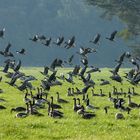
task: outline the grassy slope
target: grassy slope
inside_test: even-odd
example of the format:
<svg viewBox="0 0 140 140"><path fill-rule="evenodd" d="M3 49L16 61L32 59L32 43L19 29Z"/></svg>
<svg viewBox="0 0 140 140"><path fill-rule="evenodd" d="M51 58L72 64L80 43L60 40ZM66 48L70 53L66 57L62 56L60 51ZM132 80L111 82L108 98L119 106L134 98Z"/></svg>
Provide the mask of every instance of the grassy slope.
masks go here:
<svg viewBox="0 0 140 140"><path fill-rule="evenodd" d="M55 99L56 97L55 91L60 91L61 97L70 101L70 103L66 105L62 105L64 113L64 118L60 119L54 119L47 116L47 104L46 109L38 110L45 115L42 117L32 116L22 119L15 118L15 113L10 114L10 108L18 106L24 106L23 99L25 93L21 92L13 87L11 87L4 82L9 80L3 76L3 80L0 84L0 88L2 88L6 93L0 94L0 98L4 98L8 101L4 103L0 103L2 105L4 105L8 108L5 110L0 110L0 140L12 140L10 139L18 140L23 139L30 140L34 139L35 140L45 140L49 139L56 140L61 140L65 139L70 140L94 140L106 139L109 140L124 140L139 139L140 135L139 130L140 132L140 118L138 109L131 111L130 115L124 112L125 120L115 120L114 115L119 110L115 110L111 107L107 115L104 114L103 107L106 105L110 105L112 104L108 101L108 97L91 97L91 90L88 91L91 102L93 104L100 107L102 109L95 111L97 116L90 120L85 120L81 118L77 114L73 112L73 102L72 97L67 97L66 95L67 87L71 85L65 83L61 86L57 86L51 89L48 96L53 95ZM97 73L91 74L96 83L95 90L96 93L99 93L99 82L97 79L101 78L105 78L109 79L110 74L107 69L103 69L101 73ZM112 90L112 85L117 86L118 88L122 87L126 92L128 87L133 87L129 83L125 81L123 85L112 81L110 85L102 87L104 93L108 95L108 92ZM27 75L31 74L35 76L39 79L42 79L43 77L38 71L43 69L39 68L24 68L21 70L27 74ZM77 83L76 85L80 88L83 84L76 78L75 79ZM140 103L139 99L140 97L133 97L132 100ZM69 70L67 69L60 69L58 73L62 72L65 73ZM36 86L40 84L39 80L32 83ZM140 93L140 90L137 86L136 91ZM125 71L128 69L122 69L121 74ZM0 75L4 75L1 71ZM81 96L78 97L82 98Z"/></svg>

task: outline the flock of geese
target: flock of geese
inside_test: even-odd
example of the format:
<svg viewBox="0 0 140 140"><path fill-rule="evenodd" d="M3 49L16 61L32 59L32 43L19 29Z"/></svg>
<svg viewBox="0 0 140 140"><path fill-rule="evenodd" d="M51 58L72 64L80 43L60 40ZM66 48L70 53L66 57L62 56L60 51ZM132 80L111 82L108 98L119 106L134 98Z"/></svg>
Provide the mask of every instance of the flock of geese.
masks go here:
<svg viewBox="0 0 140 140"><path fill-rule="evenodd" d="M34 87L32 81L39 80L32 75L27 75L21 71L22 64L21 60L16 61L14 53L11 50L11 43L8 43L5 49L0 51L0 53L5 59L4 63L4 67L2 71L9 80L5 82L11 86L12 86L21 91L25 94L23 101L27 107L18 106L20 107L11 108L11 112L17 112L16 117L20 118L24 118L30 115L45 116L37 110L42 109L47 106L47 112L49 117L56 118L62 118L65 114L61 110L64 108L61 106L68 104L73 100L73 110L78 115L85 119L90 119L96 116L96 110L101 109L101 108L90 103L89 93L90 95L89 88L92 96L98 96L99 98L103 98L108 99L109 102L112 102L112 107L117 110L119 110L119 113L116 113L115 118L118 119L124 119L124 115L120 110L128 113L134 108L139 108L140 104L131 101L131 96L139 96L139 94L135 92L134 86L138 86L140 79L140 75L139 64L140 58L132 56L129 52L125 52L115 61L116 65L110 72L111 74L110 79L111 79L122 84L124 77L131 85L132 83L133 87L128 89L128 92L124 92L122 88L119 91L114 85L112 88L113 90L108 93L108 97L104 92L102 88L100 88L100 93L95 93L95 88L94 88L96 84L92 78L92 74L96 72L101 72L100 68L93 66L89 66L88 59L88 54L97 52L95 48L91 47L80 47L79 51L72 55L66 60L55 58L52 62L50 66L44 66L44 70L39 72L44 76L44 79L40 80L40 84L38 87ZM75 47L76 38L77 37L73 36L68 40L66 42L63 36L58 37L54 42L51 37L47 38L46 36L42 35L35 35L28 39L32 41L32 42L39 43L48 47L50 47L51 44L68 49ZM49 94L50 89L56 86L61 86L65 83L67 83L67 89L66 93L70 100L65 100L60 97L63 92L63 90L61 94L56 90L57 103L54 102L54 97ZM134 66L126 73L123 78L120 76L119 71L121 67L125 62L126 60ZM62 72L58 74L58 71L57 67L63 67L66 65L73 68L66 74ZM88 42L98 45L102 36L98 33L93 39ZM75 54L79 55L81 59L81 65L74 65L73 60ZM100 79L100 87L111 84L111 80ZM115 29L107 39L114 42L117 32ZM15 52L20 55L26 55L26 51L23 47L22 49ZM5 27L0 32L0 38L4 40L5 31ZM104 111L107 115L110 106L104 106ZM82 89L79 89L78 84L76 83L82 82ZM0 104L0 110L6 109L6 107ZM6 100L0 97L0 102L5 102ZM3 76L0 77L0 82L3 82ZM4 93L3 89L0 89L0 94ZM17 81L21 81L21 83L17 85ZM127 97L128 103L125 102ZM73 80L75 76L76 80ZM48 99L48 95L51 97ZM32 93L35 91L37 93Z"/></svg>

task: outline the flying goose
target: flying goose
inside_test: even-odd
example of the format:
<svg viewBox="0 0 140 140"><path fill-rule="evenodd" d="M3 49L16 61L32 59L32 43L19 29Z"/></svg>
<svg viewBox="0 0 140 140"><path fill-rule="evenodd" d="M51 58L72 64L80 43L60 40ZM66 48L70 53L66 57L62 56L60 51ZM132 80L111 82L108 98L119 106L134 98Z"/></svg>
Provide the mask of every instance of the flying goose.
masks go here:
<svg viewBox="0 0 140 140"><path fill-rule="evenodd" d="M99 41L101 36L98 32L93 39L94 40L89 41L95 44L97 44Z"/></svg>
<svg viewBox="0 0 140 140"><path fill-rule="evenodd" d="M110 36L111 37L107 37L105 38L111 41L114 41L114 39L117 33L117 30L116 30L112 32Z"/></svg>

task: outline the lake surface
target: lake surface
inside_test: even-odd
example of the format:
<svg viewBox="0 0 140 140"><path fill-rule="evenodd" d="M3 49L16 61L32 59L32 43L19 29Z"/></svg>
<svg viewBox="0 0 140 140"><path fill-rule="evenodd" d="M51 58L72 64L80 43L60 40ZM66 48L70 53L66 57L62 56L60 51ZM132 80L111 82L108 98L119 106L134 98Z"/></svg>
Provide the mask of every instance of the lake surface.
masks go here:
<svg viewBox="0 0 140 140"><path fill-rule="evenodd" d="M8 42L12 42L12 46L11 50L14 52L24 47L27 51L25 56L20 56L15 54L17 60L21 58L23 66L41 66L48 65L55 59L53 58L67 59L71 54L75 54L74 60L74 64L79 64L80 57L74 53L79 50L80 46L89 47L93 47L97 48L97 54L89 54L89 64L101 67L110 67L114 66L114 60L118 58L123 51L133 51L133 48L128 47L133 39L124 40L122 37L118 36L115 38L115 42L111 42L105 39L105 37L109 36L112 31L116 30L120 32L128 28L128 24L124 21L118 16L114 14L111 18L104 18L107 9L97 3L96 4L91 0L29 0L20 1L18 0L0 0L0 28L6 27L5 38L0 40L0 48L4 49ZM76 39L76 47L71 49L67 50L63 48L59 48L52 44L50 48L48 48L38 43L35 43L29 40L29 38L36 34L44 35L48 37L52 37L53 41L59 36L63 35L66 41L74 35L75 35ZM102 34L101 36L100 44L96 46L88 42L98 33ZM0 55L0 64L3 65L4 58Z"/></svg>

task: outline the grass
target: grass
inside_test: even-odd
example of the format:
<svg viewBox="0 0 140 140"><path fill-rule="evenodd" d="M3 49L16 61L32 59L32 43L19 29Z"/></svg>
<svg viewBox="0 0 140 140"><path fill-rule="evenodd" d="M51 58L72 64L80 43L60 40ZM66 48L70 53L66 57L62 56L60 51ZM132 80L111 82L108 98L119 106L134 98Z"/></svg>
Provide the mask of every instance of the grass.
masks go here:
<svg viewBox="0 0 140 140"><path fill-rule="evenodd" d="M139 109L133 109L129 115L125 112L123 112L125 119L123 120L116 120L115 115L119 110L114 109L111 102L108 101L108 96L104 97L92 97L91 92L91 88L88 92L91 104L93 104L100 107L100 110L95 111L96 117L92 119L88 120L83 119L79 116L73 111L73 102L72 97L66 97L68 86L73 87L77 86L82 90L83 84L77 78L73 78L77 85L71 85L66 82L64 82L62 86L57 86L50 89L49 96L54 95L54 99L56 99L56 91L59 91L61 97L70 101L70 103L62 105L64 114L64 118L60 119L55 119L48 117L47 112L47 104L45 108L38 111L45 115L41 117L31 115L23 119L15 118L15 113L10 113L10 108L20 106L25 106L23 101L24 93L20 91L13 87L12 87L5 83L5 81L9 81L1 71L0 73L3 77L2 83L1 81L0 86L4 91L4 94L0 94L0 98L6 99L6 102L1 102L0 104L5 106L8 108L5 110L0 110L0 140L50 140L102 140L129 140L133 139L138 140L140 137L140 120ZM121 87L127 92L129 87L133 87L124 79L122 85L109 79L110 73L108 72L109 68L104 68L101 73L92 73L92 79L96 82L95 89L95 93L99 93L100 86L99 85L100 81L97 79L104 78L108 79L111 81L111 85L102 86L103 91L107 96L109 91L112 91L112 86L115 85L119 90ZM44 78L39 72L44 68L38 68L22 68L21 72L25 72L26 75L32 75L36 76L38 80L33 82L33 85L36 87L40 85L40 80ZM111 106L107 115L104 112L103 107L107 105ZM135 96L131 99L137 103L140 103L138 96ZM59 69L58 74L61 72L66 73L71 69ZM119 75L124 75L124 72L128 71L128 69L122 69ZM140 89L138 85L136 88L136 92L140 93ZM82 99L81 95L77 96ZM37 91L33 91L34 95ZM127 105L127 98L125 98L126 102ZM21 82L19 81L16 83L18 84Z"/></svg>

